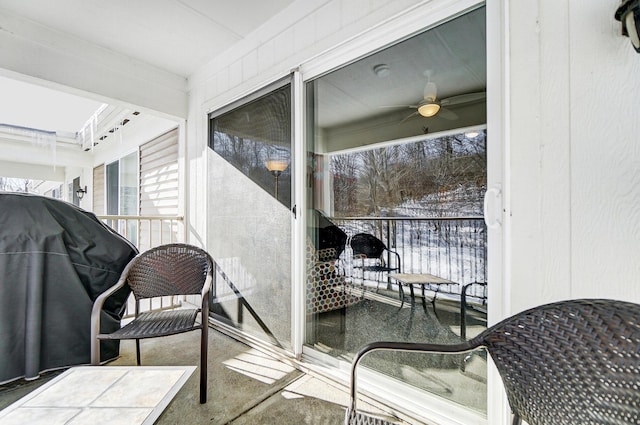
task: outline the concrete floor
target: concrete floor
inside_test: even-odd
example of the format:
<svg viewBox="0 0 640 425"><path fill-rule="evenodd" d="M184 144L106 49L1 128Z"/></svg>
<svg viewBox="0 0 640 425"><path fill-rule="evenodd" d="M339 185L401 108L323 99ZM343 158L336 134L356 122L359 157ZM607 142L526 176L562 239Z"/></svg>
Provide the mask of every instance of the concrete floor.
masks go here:
<svg viewBox="0 0 640 425"><path fill-rule="evenodd" d="M348 398L347 388L324 378L303 373L290 364L278 360L216 331L211 328L209 343L208 402L202 406L199 402L199 377L197 369L156 423L163 425L186 424L231 424L235 425L252 424L310 424L317 425L342 423ZM199 361L199 332L192 332L184 334L141 341L142 365L197 365ZM40 379L28 382L22 381L0 387L0 409L4 408L60 373L50 372L43 375ZM122 357L104 367L114 366L135 365L135 344L131 341L123 341L121 348Z"/></svg>

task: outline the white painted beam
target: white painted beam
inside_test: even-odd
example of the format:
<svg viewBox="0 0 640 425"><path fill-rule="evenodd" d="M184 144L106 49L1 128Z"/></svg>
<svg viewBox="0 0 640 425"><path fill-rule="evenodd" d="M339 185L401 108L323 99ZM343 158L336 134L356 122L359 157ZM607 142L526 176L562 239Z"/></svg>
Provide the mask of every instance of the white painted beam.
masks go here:
<svg viewBox="0 0 640 425"><path fill-rule="evenodd" d="M143 62L46 27L20 17L0 8L0 74L16 78L15 73L25 76L25 80L32 78L53 88L66 87L67 91L110 103L116 101L128 105L134 105L164 114L171 117L187 118L187 79Z"/></svg>
<svg viewBox="0 0 640 425"><path fill-rule="evenodd" d="M45 146L39 146L35 143L17 139L4 137L0 133L0 152L2 152L2 160L8 162L22 163L26 165L31 164L36 164L50 166L62 166L92 167L93 157L90 153L82 151L80 145L74 145L70 147L58 147L54 150ZM0 176L4 176L2 167L0 169Z"/></svg>
<svg viewBox="0 0 640 425"><path fill-rule="evenodd" d="M43 180L61 182L65 181L65 167L60 166L54 167L50 165L27 164L15 162L0 160L0 177L21 178L26 178L36 180Z"/></svg>

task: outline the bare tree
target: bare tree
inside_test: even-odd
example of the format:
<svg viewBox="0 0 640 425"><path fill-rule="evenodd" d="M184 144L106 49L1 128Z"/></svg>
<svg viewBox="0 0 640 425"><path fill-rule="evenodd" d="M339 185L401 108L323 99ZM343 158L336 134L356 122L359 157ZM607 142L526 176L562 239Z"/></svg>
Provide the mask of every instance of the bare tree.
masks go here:
<svg viewBox="0 0 640 425"><path fill-rule="evenodd" d="M448 136L401 145L369 150L353 154L342 154L331 157L331 169L334 179L334 199L336 211L344 213L379 216L385 211L392 213L394 209L409 201L419 202L420 214L439 216L464 213L480 213L481 198L486 188L486 158L485 137L483 132L478 138L469 139L462 135Z"/></svg>
<svg viewBox="0 0 640 425"><path fill-rule="evenodd" d="M33 181L26 179L1 177L0 177L0 191L17 192L22 192L27 193L31 192L30 187L31 189Z"/></svg>
<svg viewBox="0 0 640 425"><path fill-rule="evenodd" d="M402 177L407 171L401 160L401 149L395 145L390 147L370 150L361 153L362 170L360 176L360 182L362 189L363 200L368 204L367 214L379 215L382 209L392 209L400 200L400 184Z"/></svg>
<svg viewBox="0 0 640 425"><path fill-rule="evenodd" d="M334 199L334 209L337 214L343 215L356 213L357 201L357 159L355 155L345 154L332 156L330 163L330 169L333 177Z"/></svg>

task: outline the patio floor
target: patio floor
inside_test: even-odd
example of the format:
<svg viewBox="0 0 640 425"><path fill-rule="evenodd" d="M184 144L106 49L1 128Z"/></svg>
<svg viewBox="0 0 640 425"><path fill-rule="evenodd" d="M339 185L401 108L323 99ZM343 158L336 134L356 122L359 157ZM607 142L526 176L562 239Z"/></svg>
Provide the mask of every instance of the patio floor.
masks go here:
<svg viewBox="0 0 640 425"><path fill-rule="evenodd" d="M197 371L191 376L158 420L156 424L281 424L342 424L348 397L348 389L328 379L304 373L293 366L252 348L211 328L209 341L208 402L202 406L199 402L199 384ZM141 341L142 364L167 366L188 365L197 365L199 361L199 332L183 334ZM62 372L48 372L36 381L19 381L0 387L0 411ZM135 365L135 346L133 341L123 341L121 348L122 357L104 367Z"/></svg>

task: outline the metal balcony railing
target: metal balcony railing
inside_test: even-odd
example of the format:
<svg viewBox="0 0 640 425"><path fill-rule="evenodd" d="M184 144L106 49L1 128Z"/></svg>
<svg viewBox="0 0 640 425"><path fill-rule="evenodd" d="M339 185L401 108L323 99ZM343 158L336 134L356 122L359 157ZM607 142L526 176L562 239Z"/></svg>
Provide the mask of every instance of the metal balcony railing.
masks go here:
<svg viewBox="0 0 640 425"><path fill-rule="evenodd" d="M338 218L333 217L332 221L346 232L349 238L358 233L368 233L377 237L385 243L389 249L397 252L400 256L403 273L428 273L457 283L439 288L439 294L446 293L461 297L463 287L471 283L487 283L487 237L486 226L482 217L363 217ZM467 288L466 296L469 301L485 302L486 298L486 285L472 285ZM348 241L343 257L348 267L351 260L351 252ZM393 258L386 258L387 262L393 262Z"/></svg>

